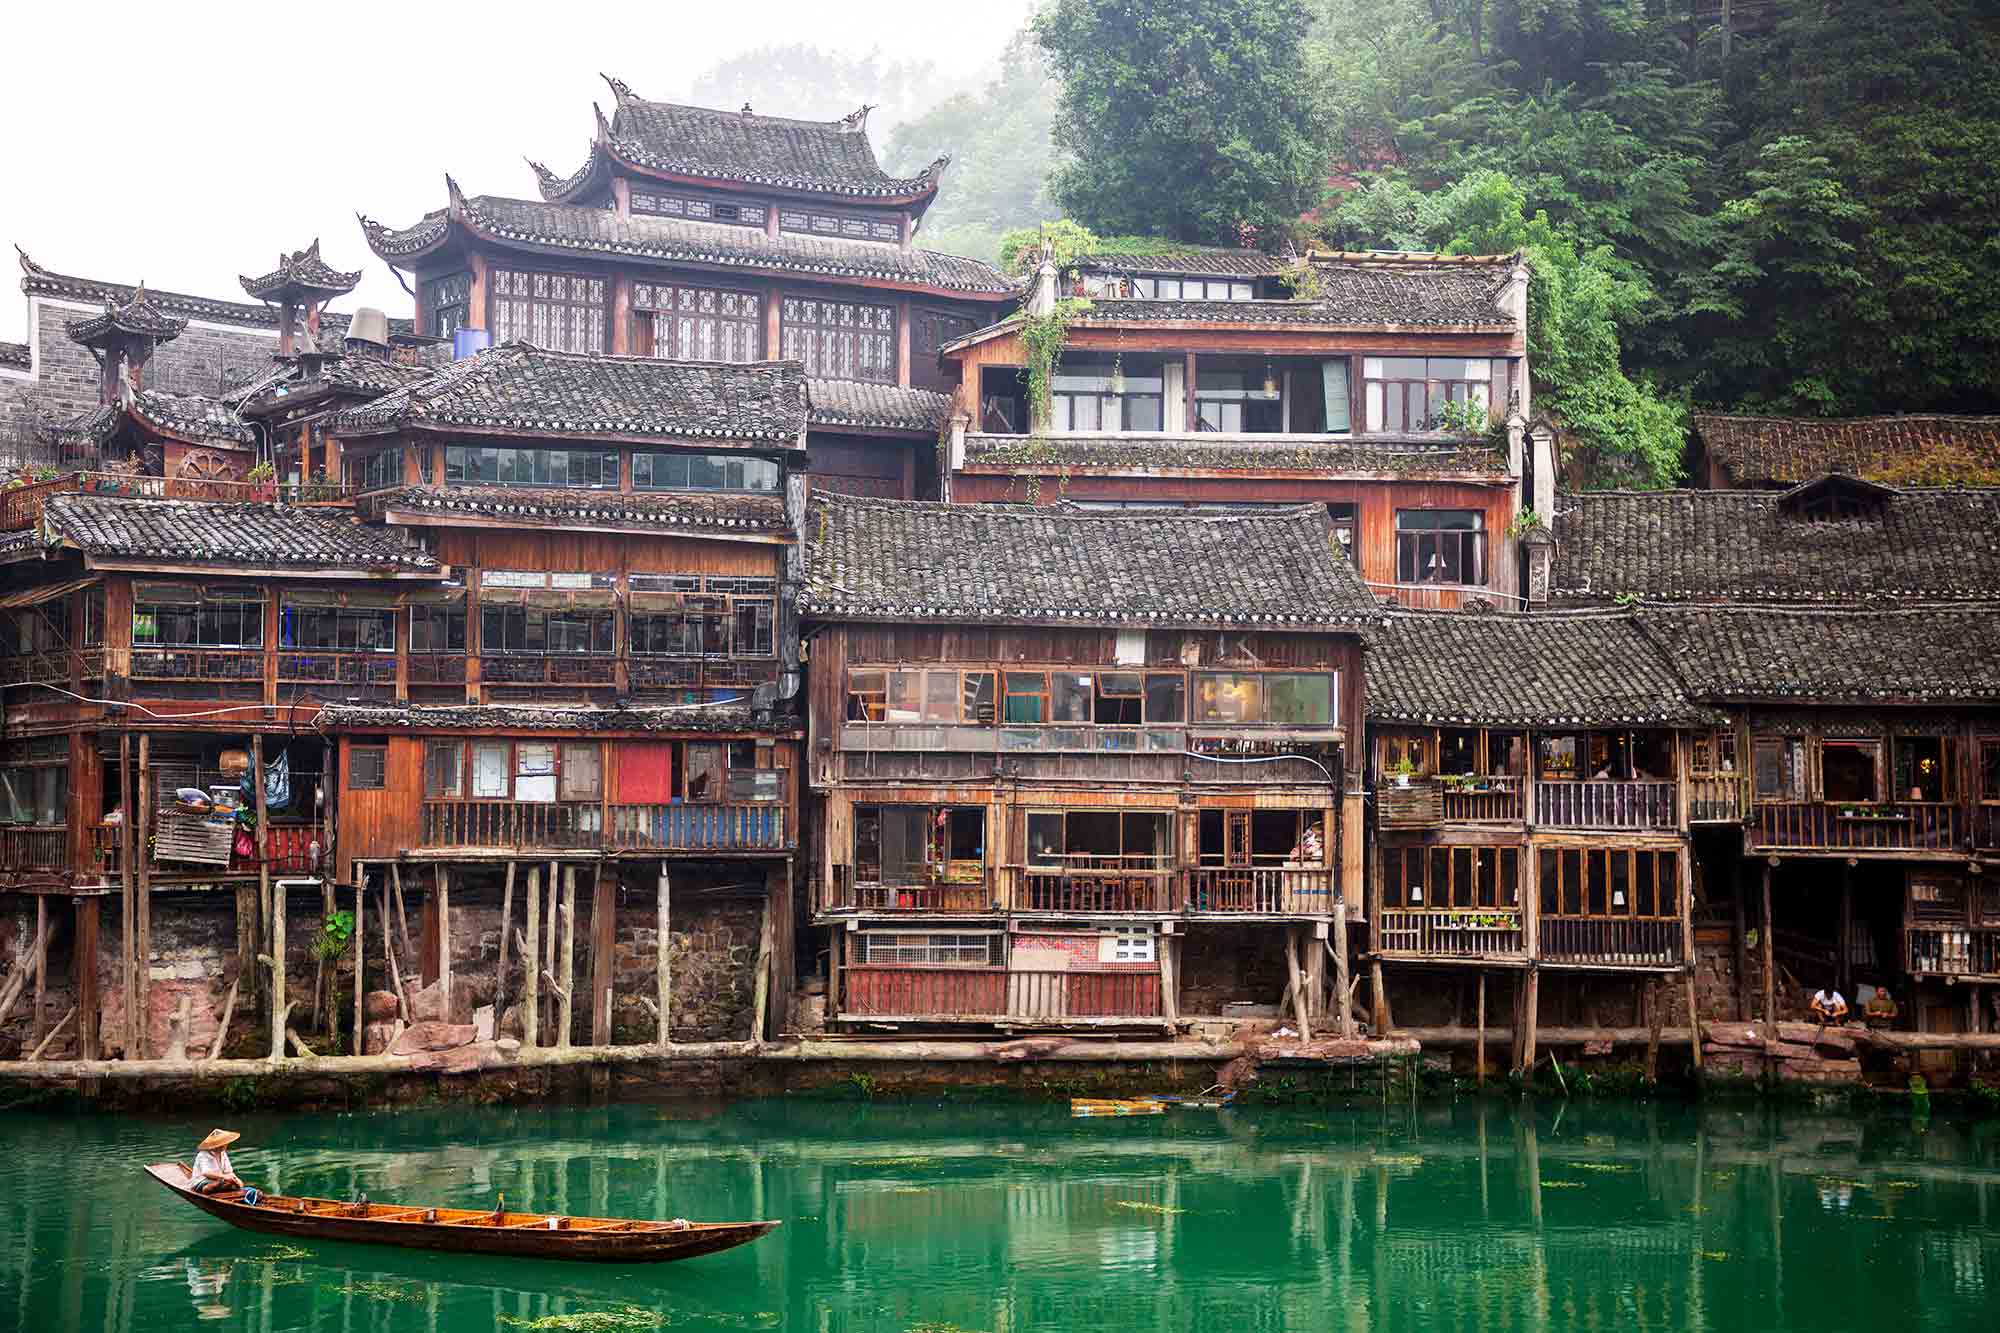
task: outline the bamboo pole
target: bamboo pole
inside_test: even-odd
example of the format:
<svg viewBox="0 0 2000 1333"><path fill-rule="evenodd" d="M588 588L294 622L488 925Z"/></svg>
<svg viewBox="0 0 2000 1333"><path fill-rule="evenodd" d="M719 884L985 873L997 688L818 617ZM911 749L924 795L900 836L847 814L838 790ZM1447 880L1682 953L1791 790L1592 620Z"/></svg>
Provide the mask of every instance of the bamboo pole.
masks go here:
<svg viewBox="0 0 2000 1333"><path fill-rule="evenodd" d="M1336 905L1334 950L1339 1013L1339 1030L1343 1039L1353 1039L1356 1035L1352 1004L1352 984L1350 980L1349 946L1347 923L1347 906L1344 900Z"/></svg>
<svg viewBox="0 0 2000 1333"><path fill-rule="evenodd" d="M4 1024L21 995L27 992L29 982L39 977L41 962L45 957L49 927L44 923L33 946L20 953L15 971L0 994L0 1024Z"/></svg>
<svg viewBox="0 0 2000 1333"><path fill-rule="evenodd" d="M134 883L134 825L136 814L132 797L131 736L128 729L120 732L120 763L119 772L120 810L121 972L125 1009L125 1028L122 1044L126 1058L136 1058L137 1045L136 910Z"/></svg>
<svg viewBox="0 0 2000 1333"><path fill-rule="evenodd" d="M445 1022L453 1021L453 1001L452 950L449 893L449 872L441 862L435 869L435 888L437 895L437 916L439 936L439 977L444 1006Z"/></svg>
<svg viewBox="0 0 2000 1333"><path fill-rule="evenodd" d="M533 1049L538 1045L539 1027L539 943L541 908L540 903L540 869L530 866L526 886L526 932L522 950L524 973L521 1006L522 1040L524 1049Z"/></svg>
<svg viewBox="0 0 2000 1333"><path fill-rule="evenodd" d="M150 734L141 733L137 749L137 776L134 791L134 803L138 824L135 832L136 862L134 869L137 924L135 967L137 1006L134 1053L136 1058L146 1059L150 1045L150 1009L152 941L151 920L151 867L153 858L150 853L153 813L150 785Z"/></svg>
<svg viewBox="0 0 2000 1333"><path fill-rule="evenodd" d="M410 928L399 862L391 860L390 865L396 912L402 940L403 952L413 957L416 953Z"/></svg>
<svg viewBox="0 0 2000 1333"><path fill-rule="evenodd" d="M92 896L75 898L76 930L72 961L78 998L78 1057L85 1060L95 1060L101 1055L101 1003L99 990L100 942L100 917L99 898Z"/></svg>
<svg viewBox="0 0 2000 1333"><path fill-rule="evenodd" d="M1477 999L1477 1022L1478 1032L1476 1052L1476 1079L1478 1084L1483 1087L1486 1073L1486 1021L1487 979L1485 971L1481 969L1478 974Z"/></svg>
<svg viewBox="0 0 2000 1333"><path fill-rule="evenodd" d="M383 948L390 972L390 978L398 1000L400 1017L405 1022L410 1021L411 1013L407 992L390 932L393 905L390 886L385 879L382 890L382 901L381 905Z"/></svg>
<svg viewBox="0 0 2000 1333"><path fill-rule="evenodd" d="M271 974L271 1060L275 1062L284 1057L287 1023L292 1006L287 996L286 959L285 883L281 880L272 885L272 916L271 921L272 951L267 959ZM261 756L258 774L260 794L262 790Z"/></svg>
<svg viewBox="0 0 2000 1333"><path fill-rule="evenodd" d="M575 867L564 868L561 909L563 932L560 966L559 1022L558 1047L565 1048L570 1046L573 1027L574 948L575 944Z"/></svg>
<svg viewBox="0 0 2000 1333"><path fill-rule="evenodd" d="M657 1043L664 1048L671 1042L670 1004L671 1000L671 983L670 964L671 948L670 881L667 861L663 859L660 865L657 890L656 946Z"/></svg>
<svg viewBox="0 0 2000 1333"><path fill-rule="evenodd" d="M212 1063L220 1058L229 1030L237 1002L239 985L241 980L241 976L232 981L216 1036L213 1040L207 1060Z"/></svg>
<svg viewBox="0 0 2000 1333"><path fill-rule="evenodd" d="M755 967L753 990L753 1020L750 1039L756 1044L766 1041L772 958L772 912L768 896L763 907L758 950Z"/></svg>
<svg viewBox="0 0 2000 1333"><path fill-rule="evenodd" d="M516 868L516 862L509 860L506 865L502 910L500 921L498 961L496 967L496 980L494 1006L494 1031L498 1032L505 1014L508 967L508 951L512 927L511 918Z"/></svg>
<svg viewBox="0 0 2000 1333"><path fill-rule="evenodd" d="M34 1010L31 1031L38 1039L44 1034L46 1017L46 1003L45 986L47 971L47 941L50 929L45 895L36 895L36 932L39 943L35 988Z"/></svg>
<svg viewBox="0 0 2000 1333"><path fill-rule="evenodd" d="M354 952L354 968L352 1053L357 1056L365 1054L364 1038L365 1026L365 920L366 880L364 874L356 884L353 928Z"/></svg>

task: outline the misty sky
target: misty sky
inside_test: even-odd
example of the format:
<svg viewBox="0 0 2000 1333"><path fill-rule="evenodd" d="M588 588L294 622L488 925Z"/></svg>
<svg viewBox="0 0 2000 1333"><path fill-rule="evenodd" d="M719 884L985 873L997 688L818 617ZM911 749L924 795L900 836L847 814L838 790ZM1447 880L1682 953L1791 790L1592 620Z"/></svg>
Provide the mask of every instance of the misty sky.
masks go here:
<svg viewBox="0 0 2000 1333"><path fill-rule="evenodd" d="M242 301L237 275L269 272L279 254L321 238L324 257L337 267L364 269L363 283L335 309L371 304L407 315L410 300L365 244L354 212L400 227L444 203L447 170L468 193L537 197L526 155L565 175L581 163L593 131L590 102L612 106L600 69L654 100L686 100L695 80L721 60L755 47L795 43L890 60L926 60L978 84L1027 15L1031 0L868 0L758 0L754 3L664 0L649 5L365 3L303 5L67 3L19 5L3 24L12 58L0 83L0 123L9 127L1 154L0 235L52 270ZM25 339L26 309L11 251L1 250L0 341ZM925 108L883 109L902 118Z"/></svg>

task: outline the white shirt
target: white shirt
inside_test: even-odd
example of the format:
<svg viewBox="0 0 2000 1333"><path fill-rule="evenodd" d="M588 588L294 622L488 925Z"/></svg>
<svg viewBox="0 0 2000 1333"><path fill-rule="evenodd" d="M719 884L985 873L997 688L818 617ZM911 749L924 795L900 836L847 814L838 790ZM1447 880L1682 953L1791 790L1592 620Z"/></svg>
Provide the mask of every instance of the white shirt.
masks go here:
<svg viewBox="0 0 2000 1333"><path fill-rule="evenodd" d="M1835 990L1831 994L1821 989L1815 993L1815 1000L1835 1008L1845 1007L1845 1001L1839 992Z"/></svg>
<svg viewBox="0 0 2000 1333"><path fill-rule="evenodd" d="M226 1150L198 1151L194 1163L191 1186L196 1187L215 1181L233 1177L234 1173Z"/></svg>

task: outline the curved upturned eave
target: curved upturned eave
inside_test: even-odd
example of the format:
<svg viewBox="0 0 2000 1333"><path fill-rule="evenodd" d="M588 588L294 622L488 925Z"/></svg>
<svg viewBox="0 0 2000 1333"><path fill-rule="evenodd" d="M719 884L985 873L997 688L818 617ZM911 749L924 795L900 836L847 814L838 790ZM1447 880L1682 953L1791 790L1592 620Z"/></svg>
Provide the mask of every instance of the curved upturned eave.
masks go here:
<svg viewBox="0 0 2000 1333"><path fill-rule="evenodd" d="M558 177L542 164L531 160L529 164L537 173L539 195L547 203L581 204L609 186L611 176L610 163L601 144L593 143L584 164L567 177Z"/></svg>
<svg viewBox="0 0 2000 1333"><path fill-rule="evenodd" d="M536 255L595 258L603 262L634 261L644 264L806 279L810 281L860 281L888 290L960 300L1000 302L1018 299L1018 290L992 291L957 287L836 265L789 264L714 256L660 254L639 247L599 248L525 238L475 226L476 212L457 216L449 210L402 231L385 227L363 216L361 221L371 249L380 258L395 267L406 267L445 249L454 240L470 239L488 245ZM408 238L401 245L391 238Z"/></svg>
<svg viewBox="0 0 2000 1333"><path fill-rule="evenodd" d="M665 183L723 190L752 189L790 195L798 198L860 206L909 205L920 213L928 208L937 193L948 158L939 158L923 175L891 182L905 188L888 191L853 191L831 184L819 184L793 178L752 175L716 175L692 165L654 162L621 150L620 141L614 140L593 151L603 153L608 165Z"/></svg>

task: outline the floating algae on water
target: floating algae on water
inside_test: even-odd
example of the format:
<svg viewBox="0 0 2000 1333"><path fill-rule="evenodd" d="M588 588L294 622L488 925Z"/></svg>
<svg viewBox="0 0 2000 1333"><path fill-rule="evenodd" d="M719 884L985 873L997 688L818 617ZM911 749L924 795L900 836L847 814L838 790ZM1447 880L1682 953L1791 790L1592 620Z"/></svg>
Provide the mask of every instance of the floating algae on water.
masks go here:
<svg viewBox="0 0 2000 1333"><path fill-rule="evenodd" d="M875 1158L855 1159L851 1164L860 1167L896 1167L930 1165L934 1159L928 1156L892 1156Z"/></svg>
<svg viewBox="0 0 2000 1333"><path fill-rule="evenodd" d="M1159 1215L1178 1215L1186 1213L1185 1209L1138 1201L1114 1201L1113 1206L1131 1211Z"/></svg>
<svg viewBox="0 0 2000 1333"><path fill-rule="evenodd" d="M369 1280L358 1280L341 1286L323 1285L320 1290L340 1295L353 1295L380 1302L420 1303L426 1299L426 1288L424 1284Z"/></svg>
<svg viewBox="0 0 2000 1333"><path fill-rule="evenodd" d="M1371 1158L1371 1165L1380 1166L1413 1167L1422 1165L1424 1160L1420 1155L1410 1154L1403 1155L1377 1155Z"/></svg>
<svg viewBox="0 0 2000 1333"><path fill-rule="evenodd" d="M1541 1188L1584 1188L1584 1182L1576 1181L1550 1180L1545 1179L1540 1182Z"/></svg>
<svg viewBox="0 0 2000 1333"><path fill-rule="evenodd" d="M1727 1261L1730 1257L1727 1251L1700 1250L1699 1254L1702 1259L1716 1262Z"/></svg>
<svg viewBox="0 0 2000 1333"><path fill-rule="evenodd" d="M625 1330L662 1328L666 1322L663 1314L638 1307L625 1307L615 1310L551 1315L530 1319L504 1314L499 1315L499 1325L553 1333L621 1333Z"/></svg>
<svg viewBox="0 0 2000 1333"><path fill-rule="evenodd" d="M1623 1164L1585 1163L1580 1162L1572 1164L1575 1169L1607 1173L1627 1173L1636 1170L1634 1166Z"/></svg>
<svg viewBox="0 0 2000 1333"><path fill-rule="evenodd" d="M305 1248L279 1243L270 1245L255 1257L258 1262L295 1262L311 1258L311 1252Z"/></svg>

